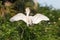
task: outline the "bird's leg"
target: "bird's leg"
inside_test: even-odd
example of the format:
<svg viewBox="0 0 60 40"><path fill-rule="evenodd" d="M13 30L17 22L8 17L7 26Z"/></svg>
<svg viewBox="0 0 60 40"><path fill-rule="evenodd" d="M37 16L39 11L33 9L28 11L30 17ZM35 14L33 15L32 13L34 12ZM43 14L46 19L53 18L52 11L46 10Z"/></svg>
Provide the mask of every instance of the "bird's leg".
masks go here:
<svg viewBox="0 0 60 40"><path fill-rule="evenodd" d="M33 23L29 25L32 27L35 25Z"/></svg>
<svg viewBox="0 0 60 40"><path fill-rule="evenodd" d="M29 27L29 24L26 25Z"/></svg>

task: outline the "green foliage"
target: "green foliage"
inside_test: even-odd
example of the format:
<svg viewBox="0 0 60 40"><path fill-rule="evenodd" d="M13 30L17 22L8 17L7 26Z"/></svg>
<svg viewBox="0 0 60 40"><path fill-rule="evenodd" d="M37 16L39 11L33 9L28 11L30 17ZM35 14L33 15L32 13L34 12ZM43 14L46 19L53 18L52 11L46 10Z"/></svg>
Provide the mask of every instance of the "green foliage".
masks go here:
<svg viewBox="0 0 60 40"><path fill-rule="evenodd" d="M18 22L11 22L9 20L12 17L11 15L13 15L12 13L24 12L23 13L25 12L24 9L28 6L29 6L32 10L34 5L33 5L34 4L32 0L23 0L23 1L22 0L18 0L14 4L13 6L14 6L14 8L13 9L9 7L6 7L7 9L6 10L8 10L9 9L9 11L5 13L9 13L4 16L4 17L0 17L0 40L60 40L60 10L56 10L56 9L52 10L53 9L47 6L44 7L40 7L40 6L38 7L37 12L41 13L42 14L46 15L47 17L49 17L50 20L50 22L45 22L45 21L42 21L42 22L36 25L33 25L28 27L26 26L26 23L22 21L18 21ZM32 11L33 12L33 15L37 13L34 13L35 12L35 10ZM16 7L16 10L14 10L15 7ZM14 10L13 12L12 10ZM32 3L30 4L30 3ZM34 11L34 12L33 12Z"/></svg>

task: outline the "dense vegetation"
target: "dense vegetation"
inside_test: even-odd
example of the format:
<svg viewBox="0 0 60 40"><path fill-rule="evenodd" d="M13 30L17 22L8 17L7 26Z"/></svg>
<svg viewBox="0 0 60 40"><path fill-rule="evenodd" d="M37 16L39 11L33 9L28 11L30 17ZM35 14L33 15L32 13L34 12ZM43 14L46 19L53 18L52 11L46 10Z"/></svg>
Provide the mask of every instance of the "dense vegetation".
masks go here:
<svg viewBox="0 0 60 40"><path fill-rule="evenodd" d="M45 7L40 6L40 5L39 3L37 9L32 8L34 7L34 2L31 0L16 0L13 4L12 6L8 6L8 7L3 5L2 2L4 1L0 1L0 40L60 40L60 11L59 9L55 10L57 9L52 10L52 7L45 6ZM12 16L20 12L23 12L25 15L24 11L25 13L25 9L26 7L30 7L31 11L32 14L29 15L35 15L37 12L45 15L48 17L49 17L50 21L48 22L43 21L40 23L36 25L33 25L29 27L26 26L26 23L22 22L24 21L10 22L9 20Z"/></svg>

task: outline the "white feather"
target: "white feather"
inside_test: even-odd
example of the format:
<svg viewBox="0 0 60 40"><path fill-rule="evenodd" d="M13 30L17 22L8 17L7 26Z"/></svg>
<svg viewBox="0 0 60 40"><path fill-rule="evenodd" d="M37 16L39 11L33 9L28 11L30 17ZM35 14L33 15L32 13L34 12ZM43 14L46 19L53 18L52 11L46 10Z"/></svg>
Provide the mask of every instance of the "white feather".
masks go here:
<svg viewBox="0 0 60 40"><path fill-rule="evenodd" d="M26 16L22 13L18 13L18 14L14 16L11 18L10 19L11 22L22 20L25 21Z"/></svg>
<svg viewBox="0 0 60 40"><path fill-rule="evenodd" d="M30 10L29 8L24 9L26 10L26 15L22 14L24 13L19 13L11 18L10 21L12 22L21 20L25 22L27 25L28 26L33 24L37 24L42 21L42 20L47 21L50 19L44 15L40 14L36 14L35 16L29 16Z"/></svg>
<svg viewBox="0 0 60 40"><path fill-rule="evenodd" d="M42 21L42 20L47 21L50 19L44 15L40 14L36 14L35 17L34 15L32 19L33 23L33 24L37 24Z"/></svg>

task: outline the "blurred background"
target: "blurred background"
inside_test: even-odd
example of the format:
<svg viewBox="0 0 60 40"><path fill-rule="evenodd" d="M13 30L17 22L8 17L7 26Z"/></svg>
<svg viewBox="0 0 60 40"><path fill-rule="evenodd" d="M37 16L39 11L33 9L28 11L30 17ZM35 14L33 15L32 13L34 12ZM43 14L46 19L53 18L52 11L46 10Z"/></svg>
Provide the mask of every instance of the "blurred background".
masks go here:
<svg viewBox="0 0 60 40"><path fill-rule="evenodd" d="M57 0L0 0L0 40L60 40L60 10L59 1ZM25 8L28 7L31 9L31 14L29 15L36 15L34 14L39 13L47 16L50 20L49 22L41 21L39 24L33 25L29 27L27 27L25 22L24 21L10 22L9 20L10 18L18 13L24 13L25 15ZM55 5L54 6L54 4L55 4Z"/></svg>
<svg viewBox="0 0 60 40"><path fill-rule="evenodd" d="M51 6L51 4L54 8L59 9L60 9L60 5L58 4L60 4L60 0L37 0L40 4L41 6L45 6L46 5Z"/></svg>

